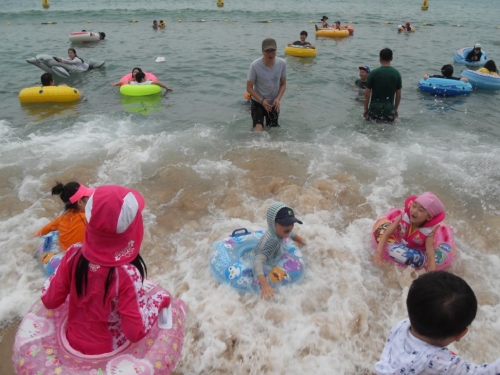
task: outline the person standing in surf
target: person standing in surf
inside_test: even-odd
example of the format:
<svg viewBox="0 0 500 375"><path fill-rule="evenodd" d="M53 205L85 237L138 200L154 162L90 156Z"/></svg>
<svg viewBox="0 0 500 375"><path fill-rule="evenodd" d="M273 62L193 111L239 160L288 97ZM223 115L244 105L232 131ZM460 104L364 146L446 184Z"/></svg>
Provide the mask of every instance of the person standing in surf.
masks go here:
<svg viewBox="0 0 500 375"><path fill-rule="evenodd" d="M262 131L264 126L264 117L265 119L265 125L271 127L279 127L278 120L280 110L281 100L286 88L286 64L285 60L276 56L277 45L275 39L268 38L262 41L262 57L252 62L248 71L246 91L250 94L252 99L251 106L251 110L253 122L253 129L256 131Z"/></svg>

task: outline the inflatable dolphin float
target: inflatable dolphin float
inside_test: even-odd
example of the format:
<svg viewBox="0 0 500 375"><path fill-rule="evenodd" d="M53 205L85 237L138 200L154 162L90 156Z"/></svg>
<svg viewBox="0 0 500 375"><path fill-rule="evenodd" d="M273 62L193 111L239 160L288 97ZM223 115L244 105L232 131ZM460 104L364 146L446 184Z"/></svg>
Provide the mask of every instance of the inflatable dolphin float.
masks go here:
<svg viewBox="0 0 500 375"><path fill-rule="evenodd" d="M71 73L78 72L82 71L78 69L75 66L61 62L56 61L53 56L46 54L40 54L35 57L27 59L27 62L34 65L48 73L54 73L60 77L69 78ZM88 61L89 69L99 68L105 65L105 61L97 61L97 62L91 59Z"/></svg>

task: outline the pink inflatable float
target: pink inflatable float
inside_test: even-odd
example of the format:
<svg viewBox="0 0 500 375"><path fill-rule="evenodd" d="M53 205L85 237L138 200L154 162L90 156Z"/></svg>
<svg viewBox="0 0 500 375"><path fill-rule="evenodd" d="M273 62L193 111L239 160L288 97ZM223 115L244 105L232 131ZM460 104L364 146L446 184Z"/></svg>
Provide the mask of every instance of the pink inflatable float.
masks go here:
<svg viewBox="0 0 500 375"><path fill-rule="evenodd" d="M417 269L423 268L427 270L427 259L425 251L421 251L409 248L402 243L397 228L391 237L390 236L382 253L383 258L402 267L411 266ZM434 236L433 246L434 245L436 269L441 270L447 267L455 257L455 246L452 227L441 223ZM374 249L377 249L378 242L383 234L396 218L401 216L404 212L404 209L391 208L388 213L378 219L373 227L372 232Z"/></svg>
<svg viewBox="0 0 500 375"><path fill-rule="evenodd" d="M163 310L162 316L145 338L136 343L127 342L116 350L112 352L100 355L85 355L73 349L68 342L66 336L66 326L68 310L68 305L67 301L55 310L47 310L40 299L35 303L24 318L20 325L15 338L13 360L16 373L24 375L107 375L126 374L137 375L170 374L176 365L180 357L184 339L186 307L183 301L179 299L171 299L171 308ZM144 286L149 296L163 289L157 283L150 279L145 279Z"/></svg>
<svg viewBox="0 0 500 375"><path fill-rule="evenodd" d="M154 82L158 82L158 81L157 77L153 74L148 72L144 72L146 80L148 80ZM120 82L123 84L128 84L129 82L133 77L132 78L132 73L131 73L124 75L120 80Z"/></svg>

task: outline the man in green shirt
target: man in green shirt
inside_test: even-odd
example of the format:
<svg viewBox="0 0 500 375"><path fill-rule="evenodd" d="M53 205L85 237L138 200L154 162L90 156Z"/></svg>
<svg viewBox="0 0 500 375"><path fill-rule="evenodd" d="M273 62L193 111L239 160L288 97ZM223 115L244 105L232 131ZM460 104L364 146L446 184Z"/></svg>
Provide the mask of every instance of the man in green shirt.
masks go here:
<svg viewBox="0 0 500 375"><path fill-rule="evenodd" d="M390 64L393 58L392 50L388 48L383 48L379 54L381 66L371 71L368 77L366 84L364 104L364 117L370 120L391 122L398 117L398 109L401 98L402 81L400 73L394 68Z"/></svg>

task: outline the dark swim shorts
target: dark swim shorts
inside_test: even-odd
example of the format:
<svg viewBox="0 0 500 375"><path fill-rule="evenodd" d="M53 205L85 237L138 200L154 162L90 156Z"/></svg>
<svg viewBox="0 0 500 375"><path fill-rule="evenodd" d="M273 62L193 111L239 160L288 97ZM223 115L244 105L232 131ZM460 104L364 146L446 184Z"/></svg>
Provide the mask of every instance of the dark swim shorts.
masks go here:
<svg viewBox="0 0 500 375"><path fill-rule="evenodd" d="M367 121L368 120L376 122L394 122L395 118L394 115L390 115L382 116L374 115L369 112L368 112L367 116L365 117Z"/></svg>
<svg viewBox="0 0 500 375"><path fill-rule="evenodd" d="M251 107L251 111L253 122L253 126L254 128L257 124L261 124L262 126L275 127L279 127L278 121L279 113L273 107L273 111L267 112L261 104L252 99ZM266 121L264 122L264 117Z"/></svg>

